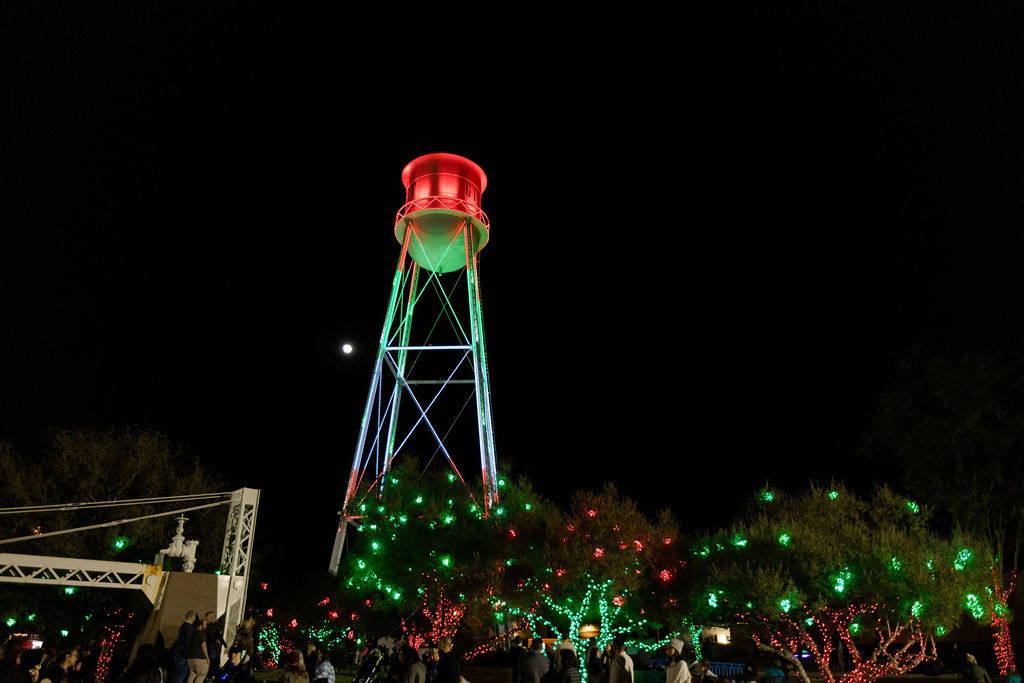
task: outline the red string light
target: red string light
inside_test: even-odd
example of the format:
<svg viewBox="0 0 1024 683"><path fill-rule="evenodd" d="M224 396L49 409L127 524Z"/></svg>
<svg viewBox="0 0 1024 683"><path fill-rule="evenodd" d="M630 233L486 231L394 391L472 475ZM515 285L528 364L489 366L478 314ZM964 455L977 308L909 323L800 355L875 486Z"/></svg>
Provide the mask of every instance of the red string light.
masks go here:
<svg viewBox="0 0 1024 683"><path fill-rule="evenodd" d="M103 627L107 634L100 643L100 653L97 660L95 679L97 683L106 683L111 660L114 655L117 645L121 642L124 629L134 616L132 613L128 613L126 618L123 614L122 610L119 608L107 617L107 622Z"/></svg>
<svg viewBox="0 0 1024 683"><path fill-rule="evenodd" d="M1009 627L1009 612L1007 605L1010 596L1015 587L1016 573L1009 574L1009 585L1002 589L1000 573L994 566L992 572L993 589L990 598L989 612L991 616L995 652L1000 675L1005 676L1010 668L1016 668Z"/></svg>

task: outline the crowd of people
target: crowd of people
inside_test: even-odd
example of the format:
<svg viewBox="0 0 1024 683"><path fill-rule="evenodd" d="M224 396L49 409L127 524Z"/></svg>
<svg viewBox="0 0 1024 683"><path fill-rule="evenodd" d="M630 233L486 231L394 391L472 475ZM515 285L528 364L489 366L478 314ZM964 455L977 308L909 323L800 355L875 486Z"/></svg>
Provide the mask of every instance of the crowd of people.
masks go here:
<svg viewBox="0 0 1024 683"><path fill-rule="evenodd" d="M515 636L507 650L501 650L501 664L512 669L512 683L582 683L585 671L588 683L634 683L634 663L622 639L612 640L601 649L594 638L590 640L584 653L577 653L575 645L567 638L556 645L547 645L542 638L523 639ZM362 656L362 662L353 683L468 683L463 675L462 659L454 653L452 638L443 638L436 643L425 643L421 652L405 644L390 649L381 645L367 650ZM710 683L716 676L705 659L689 664L684 658L684 645L676 638L667 648L666 683Z"/></svg>
<svg viewBox="0 0 1024 683"><path fill-rule="evenodd" d="M255 683L254 650L254 620L249 619L239 624L231 644L226 643L214 612L188 610L169 651L151 644L139 645L129 666L119 673L108 672L105 680L110 683ZM513 638L507 650L496 651L503 665L511 669L513 683L582 683L584 672L589 683L635 683L635 665L622 639L615 639L601 648L593 637L581 654L569 639L549 645L542 638ZM359 652L355 663L360 666L352 683L469 683L451 637L443 637L435 643L425 643L420 651L404 643L390 648L381 645ZM30 650L22 640L10 638L3 645L0 663L0 683L96 683L98 650L92 644L63 650L48 646ZM641 654L641 669L650 664L664 671L664 683L794 683L800 678L792 664L776 660L758 672L752 660L720 681L707 659L688 658L686 644L676 637L664 649L664 657L650 662ZM336 673L327 649L310 640L282 654L275 683L336 683ZM960 653L962 666L946 669L939 658L927 664L932 668L918 673L938 675L957 673L963 683L992 683L991 677L973 656L954 649L951 661ZM1007 683L1022 683L1015 669L1006 678Z"/></svg>
<svg viewBox="0 0 1024 683"><path fill-rule="evenodd" d="M616 639L600 647L593 637L586 645L585 652L577 653L575 646L569 639L549 645L543 639L514 637L507 650L499 650L489 664L512 668L512 683L581 683L585 671L588 683L635 683L635 664L622 639ZM453 650L451 638L445 638L436 643L425 643L421 652L404 644L391 648L381 645L366 650L362 655L362 663L352 683L472 683L464 678L462 662ZM664 683L799 683L801 676L793 662L780 659L770 661L754 656L732 665L728 673L718 674L707 659L694 656L694 649L675 637L656 655L646 652L640 654L641 668L664 671ZM962 683L993 683L992 678L973 656L967 655L955 670L943 669L938 674L953 675ZM1021 677L1014 669L1006 676L1006 683L1021 683ZM754 662L763 667L760 672Z"/></svg>
<svg viewBox="0 0 1024 683"><path fill-rule="evenodd" d="M254 683L255 679L251 656L254 649L253 619L241 623L230 646L224 641L221 629L213 611L201 615L189 609L170 651L152 644L141 644L131 656L125 653L119 665L113 660L102 678L108 683ZM96 683L100 652L93 644L59 649L46 642L41 648L32 648L30 639L11 636L3 645L3 656L0 662L0 680L4 683Z"/></svg>

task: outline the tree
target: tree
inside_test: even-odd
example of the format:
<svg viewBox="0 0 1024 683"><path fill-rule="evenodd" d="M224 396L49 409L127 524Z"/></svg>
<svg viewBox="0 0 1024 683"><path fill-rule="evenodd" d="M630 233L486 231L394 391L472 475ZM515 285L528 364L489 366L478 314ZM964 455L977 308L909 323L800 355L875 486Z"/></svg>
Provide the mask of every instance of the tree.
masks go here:
<svg viewBox="0 0 1024 683"><path fill-rule="evenodd" d="M508 597L522 590L532 572L527 559L537 554L539 546L533 539L543 539L552 507L535 493L526 479L515 480L508 474L498 475L500 503L484 516L478 492L468 489L454 474L438 470L421 472L417 459L407 457L396 460L383 481L361 486L352 507L359 524L359 534L351 534L352 544L342 561L340 587L346 598L376 612L388 612L404 622L411 641L426 633L456 633L463 619L493 627L504 618Z"/></svg>
<svg viewBox="0 0 1024 683"><path fill-rule="evenodd" d="M634 501L621 495L610 482L601 492L580 491L574 494L568 508L548 530L542 552L530 554L535 579L527 584L519 597L521 603L527 603L531 587L533 604L519 608L530 613L532 620L546 625L563 637L571 638L579 652L586 651L579 637L579 627L590 622L600 626L602 640L608 640L618 635L646 636L650 630L661 625L650 618L664 618L669 596L658 588L675 579L680 563L674 552L678 545L678 527L665 510L653 522L639 511Z"/></svg>
<svg viewBox="0 0 1024 683"><path fill-rule="evenodd" d="M159 432L134 428L114 428L106 430L62 429L52 430L41 455L30 458L16 453L9 443L0 448L0 495L8 508L51 504L127 500L223 491L223 482ZM107 527L7 544L3 550L33 554L151 562L156 553L169 543L176 527L172 519L158 517ZM29 511L7 517L4 534L8 538L41 534L48 531L89 526L168 511L168 507L143 504L113 508L93 508L43 513ZM191 515L187 535L198 538L197 566L211 572L218 568L227 513L226 506L217 513Z"/></svg>
<svg viewBox="0 0 1024 683"><path fill-rule="evenodd" d="M158 432L133 428L114 428L105 430L61 429L50 431L39 454L18 454L10 444L0 442L0 498L7 509L45 505L136 499L222 491L222 482ZM128 561L151 562L159 550L168 545L176 527L172 517L156 518L0 545L1 552ZM57 633L71 623L101 625L102 619L89 620L110 612L125 597L109 591L69 591L54 587L41 586L12 591L0 591L0 612L21 622L18 627L45 633ZM168 511L168 505L139 504L112 508L91 508L53 512L28 511L4 515L4 540L66 529L91 526ZM197 539L197 570L211 572L218 568L227 513L225 506L189 515L187 537ZM75 634L79 637L104 637L103 631L92 634Z"/></svg>
<svg viewBox="0 0 1024 683"><path fill-rule="evenodd" d="M917 347L900 357L895 381L877 402L872 423L861 439L860 453L899 469L903 486L920 501L948 516L951 525L988 542L1005 570L1018 571L1024 547L1024 501L1009 492L1024 488L1024 357L1012 350L987 350L955 356L936 354Z"/></svg>
<svg viewBox="0 0 1024 683"><path fill-rule="evenodd" d="M988 579L983 549L938 537L927 528L927 513L885 487L878 488L870 502L858 499L839 485L829 489L813 488L807 493L793 498L765 489L751 513L732 527L704 540L695 550L700 589L692 597L695 615L706 623L722 622L747 626L760 648L791 660L808 680L796 652L808 650L828 683L836 681L832 663L837 646L846 646L852 669L840 679L845 683L866 683L888 675L898 675L935 655L934 637L953 629L961 621L968 596L976 596Z"/></svg>
<svg viewBox="0 0 1024 683"><path fill-rule="evenodd" d="M1008 623L1013 617L1007 606L1010 591L999 587L1014 585L1024 549L1024 501L1012 493L1024 486L1024 355L1007 349L985 350L953 356L933 353L917 347L901 357L895 382L878 400L872 425L864 434L860 448L863 454L901 469L901 484L917 498L947 516L951 527L984 540L997 561L998 571L989 588L997 598L990 601L986 620L992 625L997 657L1002 674L1014 662L1008 634Z"/></svg>

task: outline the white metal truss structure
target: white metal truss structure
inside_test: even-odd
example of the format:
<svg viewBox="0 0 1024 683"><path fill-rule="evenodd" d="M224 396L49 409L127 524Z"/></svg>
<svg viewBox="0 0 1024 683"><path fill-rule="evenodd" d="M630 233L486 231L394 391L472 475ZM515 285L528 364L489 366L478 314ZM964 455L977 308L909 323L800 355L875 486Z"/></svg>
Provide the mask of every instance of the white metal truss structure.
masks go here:
<svg viewBox="0 0 1024 683"><path fill-rule="evenodd" d="M0 582L6 582L55 585L129 589L142 591L151 603L155 603L159 591L163 571L160 566L148 564L0 553Z"/></svg>
<svg viewBox="0 0 1024 683"><path fill-rule="evenodd" d="M259 489L242 488L233 493L229 512L220 570L222 576L228 576L224 639L229 643L233 639L236 626L240 623L244 615L252 550L254 546L255 525L259 499Z"/></svg>
<svg viewBox="0 0 1024 683"><path fill-rule="evenodd" d="M159 605L165 574L161 566L148 564L72 558L0 553L0 583L24 583L141 590L153 605ZM220 568L221 586L226 585L225 616L225 640L230 641L238 624L242 619L245 605L259 497L259 489L243 488L232 492Z"/></svg>

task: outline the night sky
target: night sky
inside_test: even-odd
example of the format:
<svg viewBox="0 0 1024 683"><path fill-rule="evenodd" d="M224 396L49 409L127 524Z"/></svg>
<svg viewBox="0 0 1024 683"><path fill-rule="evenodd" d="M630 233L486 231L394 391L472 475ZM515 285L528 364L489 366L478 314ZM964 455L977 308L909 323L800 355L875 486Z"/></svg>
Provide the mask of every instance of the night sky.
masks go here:
<svg viewBox="0 0 1024 683"><path fill-rule="evenodd" d="M495 26L444 38L398 26L374 36L341 12L227 3L192 7L60 8L7 8L3 97L0 139L0 437L27 451L48 426L136 425L158 429L240 485L262 489L258 540L290 539L314 567L327 564L399 247L391 227L404 198L401 169L420 154L447 151L475 160L489 176L482 203L493 228L480 260L498 454L556 500L611 479L650 512L669 506L686 526L713 526L766 480L784 487L837 478L862 483L891 476L856 460L854 449L878 395L892 381L895 357L914 343L949 352L1023 343L1024 291L1020 274L1024 97L1021 81L1020 9L952 4L874 14L838 1L787 14L732 8L730 16L693 16L672 28L652 17L636 24L609 17L589 28L554 20L509 37ZM342 341L357 346L351 357L338 353Z"/></svg>

